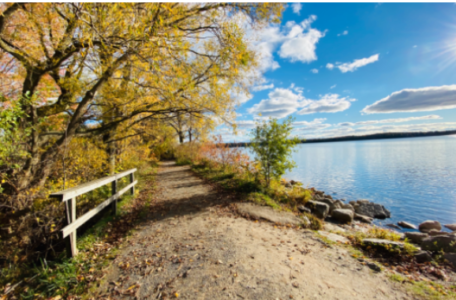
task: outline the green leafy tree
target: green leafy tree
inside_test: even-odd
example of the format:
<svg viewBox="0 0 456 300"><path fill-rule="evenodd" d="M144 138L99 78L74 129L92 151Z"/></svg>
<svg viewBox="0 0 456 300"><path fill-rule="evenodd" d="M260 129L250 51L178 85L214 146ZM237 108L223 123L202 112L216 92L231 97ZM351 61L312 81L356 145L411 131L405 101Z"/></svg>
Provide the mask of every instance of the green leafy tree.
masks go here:
<svg viewBox="0 0 456 300"><path fill-rule="evenodd" d="M292 126L293 118L290 117L282 123L279 123L277 119L273 119L268 122L258 123L256 127L253 131L253 138L251 142L251 147L256 155L255 160L260 163L261 173L264 177L266 181L266 186L269 187L272 179L279 179L286 171L295 167L295 163L290 159L290 155L293 150L293 147L299 142L299 138L291 138L290 135L293 128Z"/></svg>

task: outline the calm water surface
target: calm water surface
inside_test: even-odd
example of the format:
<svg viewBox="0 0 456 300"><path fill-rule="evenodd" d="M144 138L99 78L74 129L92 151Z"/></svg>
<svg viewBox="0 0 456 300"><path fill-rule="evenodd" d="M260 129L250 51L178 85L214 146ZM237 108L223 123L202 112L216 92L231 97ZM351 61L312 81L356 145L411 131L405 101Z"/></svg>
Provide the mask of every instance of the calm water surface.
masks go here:
<svg viewBox="0 0 456 300"><path fill-rule="evenodd" d="M338 199L343 198L347 200L367 199L382 204L392 212L392 219L386 219L383 223L402 221L408 221L417 224L428 219L437 220L444 224L456 223L456 136L412 138L399 139L303 144L297 146L292 158L298 166L284 177L300 181L306 186L322 190Z"/></svg>

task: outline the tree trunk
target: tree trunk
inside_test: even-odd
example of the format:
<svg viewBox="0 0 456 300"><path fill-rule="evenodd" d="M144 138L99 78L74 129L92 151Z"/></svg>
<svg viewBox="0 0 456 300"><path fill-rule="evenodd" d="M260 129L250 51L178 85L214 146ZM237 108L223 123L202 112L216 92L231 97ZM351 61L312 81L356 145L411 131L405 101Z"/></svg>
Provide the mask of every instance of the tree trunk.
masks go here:
<svg viewBox="0 0 456 300"><path fill-rule="evenodd" d="M182 131L179 131L178 133L179 137L179 141L181 144L184 143L185 136L184 135Z"/></svg>

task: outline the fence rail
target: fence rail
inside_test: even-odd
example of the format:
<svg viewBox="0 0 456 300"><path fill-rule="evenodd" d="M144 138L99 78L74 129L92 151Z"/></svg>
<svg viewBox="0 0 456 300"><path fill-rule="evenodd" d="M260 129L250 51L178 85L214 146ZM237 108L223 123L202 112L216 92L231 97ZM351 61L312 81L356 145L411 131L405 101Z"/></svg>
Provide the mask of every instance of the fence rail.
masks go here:
<svg viewBox="0 0 456 300"><path fill-rule="evenodd" d="M98 179L72 188L51 194L50 197L57 198L61 201L65 202L65 206L67 225L61 230L63 238L67 238L67 249L68 253L72 258L78 254L76 237L77 229L107 206L112 205L112 210L115 215L117 211L117 200L126 192L129 190L133 196L137 182L134 178L134 173L138 170L135 168L120 173ZM110 183L111 183L112 196L107 199L96 207L77 219L76 216L76 197L84 194ZM130 184L125 187L121 190L117 192L117 181L130 174Z"/></svg>

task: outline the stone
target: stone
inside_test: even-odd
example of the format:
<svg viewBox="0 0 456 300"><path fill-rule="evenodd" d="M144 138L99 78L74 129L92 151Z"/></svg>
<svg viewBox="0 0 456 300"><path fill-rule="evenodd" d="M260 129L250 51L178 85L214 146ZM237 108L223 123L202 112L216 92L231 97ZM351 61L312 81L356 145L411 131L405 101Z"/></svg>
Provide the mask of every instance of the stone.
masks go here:
<svg viewBox="0 0 456 300"><path fill-rule="evenodd" d="M441 224L437 221L428 220L426 221L425 221L420 224L419 225L419 231L424 232L428 232L432 229L435 229L439 231L442 229Z"/></svg>
<svg viewBox="0 0 456 300"><path fill-rule="evenodd" d="M452 235L448 236L430 236L422 240L421 247L423 250L436 251L440 251L442 250L443 252L452 253L456 252L456 236Z"/></svg>
<svg viewBox="0 0 456 300"><path fill-rule="evenodd" d="M418 263L422 263L429 262L433 260L431 254L427 251L421 251L417 253L416 253L414 257Z"/></svg>
<svg viewBox="0 0 456 300"><path fill-rule="evenodd" d="M319 218L322 219L326 218L329 212L329 207L326 203L314 201L309 201L306 203L306 207L310 208L313 214Z"/></svg>
<svg viewBox="0 0 456 300"><path fill-rule="evenodd" d="M297 207L300 212L303 213L311 213L311 210L303 205L300 205Z"/></svg>
<svg viewBox="0 0 456 300"><path fill-rule="evenodd" d="M331 241L336 242L345 243L349 243L349 240L346 238L340 235L334 233L330 233L325 231L318 231L318 233Z"/></svg>
<svg viewBox="0 0 456 300"><path fill-rule="evenodd" d="M290 212L276 211L270 207L264 206L260 206L250 203L238 203L236 204L238 212L242 215L246 215L254 219L263 219L269 221L273 223L281 224L285 224L298 225L302 224L302 219L301 219Z"/></svg>
<svg viewBox="0 0 456 300"><path fill-rule="evenodd" d="M366 204L370 203L369 200L365 199L363 199L355 201L360 204Z"/></svg>
<svg viewBox="0 0 456 300"><path fill-rule="evenodd" d="M419 245L422 243L423 239L427 238L428 236L428 234L419 232L406 232L404 236L412 242Z"/></svg>
<svg viewBox="0 0 456 300"><path fill-rule="evenodd" d="M328 198L324 198L317 201L320 202L324 203L328 205L328 207L332 207L331 206L334 202L334 201Z"/></svg>
<svg viewBox="0 0 456 300"><path fill-rule="evenodd" d="M337 221L343 223L351 223L353 220L354 216L354 212L348 209L335 209L332 213L332 218Z"/></svg>
<svg viewBox="0 0 456 300"><path fill-rule="evenodd" d="M456 224L447 224L443 226L451 230L452 231L456 231Z"/></svg>
<svg viewBox="0 0 456 300"><path fill-rule="evenodd" d="M405 228L411 229L415 229L416 231L417 227L416 226L410 223L403 221L399 221L397 224L402 227Z"/></svg>
<svg viewBox="0 0 456 300"><path fill-rule="evenodd" d="M437 230L433 229L428 232L429 236L434 236L451 235L451 233L439 231Z"/></svg>
<svg viewBox="0 0 456 300"><path fill-rule="evenodd" d="M349 201L349 204L353 206L354 207L355 207L359 205L358 202L354 201Z"/></svg>
<svg viewBox="0 0 456 300"><path fill-rule="evenodd" d="M381 272L382 269L376 264L372 262L366 262L366 266L367 266L371 269L376 272Z"/></svg>
<svg viewBox="0 0 456 300"><path fill-rule="evenodd" d="M354 212L355 211L353 206L352 205L343 203L341 206L341 208L346 209L348 209Z"/></svg>
<svg viewBox="0 0 456 300"><path fill-rule="evenodd" d="M310 224L310 220L305 216L302 216L302 223L304 226L305 227L309 227L311 223Z"/></svg>
<svg viewBox="0 0 456 300"><path fill-rule="evenodd" d="M390 223L385 225L392 228L399 229L399 230L402 229L398 226L394 224Z"/></svg>
<svg viewBox="0 0 456 300"><path fill-rule="evenodd" d="M382 205L374 203L365 203L363 202L359 203L358 201L359 205L355 207L355 212L372 218L377 218L381 219L390 218L390 212Z"/></svg>
<svg viewBox="0 0 456 300"><path fill-rule="evenodd" d="M364 223L371 224L373 219L367 216L362 215L360 214L356 214L355 212L354 219L360 221Z"/></svg>
<svg viewBox="0 0 456 300"><path fill-rule="evenodd" d="M336 201L334 202L333 203L329 205L329 214L332 215L332 212L337 209L340 209L341 207L340 203L339 203Z"/></svg>
<svg viewBox="0 0 456 300"><path fill-rule="evenodd" d="M456 253L445 253L443 256L443 258L453 265L453 267L455 267L456 269Z"/></svg>
<svg viewBox="0 0 456 300"><path fill-rule="evenodd" d="M363 239L363 244L373 246L373 247L378 246L393 246L397 247L402 248L404 247L404 243L400 242L397 242L384 239L369 238L367 239Z"/></svg>

